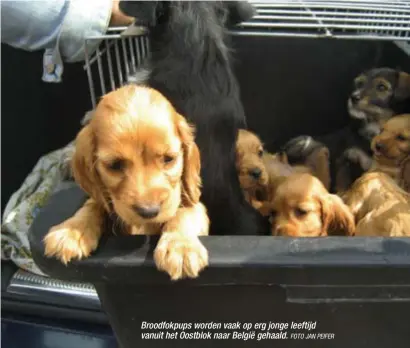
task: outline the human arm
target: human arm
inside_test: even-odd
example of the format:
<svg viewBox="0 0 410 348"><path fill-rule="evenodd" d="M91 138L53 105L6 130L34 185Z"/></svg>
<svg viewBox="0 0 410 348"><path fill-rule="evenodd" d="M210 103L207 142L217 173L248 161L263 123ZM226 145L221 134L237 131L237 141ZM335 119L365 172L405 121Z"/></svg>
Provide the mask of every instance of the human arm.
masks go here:
<svg viewBox="0 0 410 348"><path fill-rule="evenodd" d="M85 60L85 51L93 53L101 41L89 39L85 48L85 37L104 35L109 26L130 25L133 19L124 15L118 8L119 0L52 0L44 1L21 0L17 1L1 1L2 42L23 50L32 51L45 49L43 80L49 82L60 82L63 69L63 62L76 62Z"/></svg>

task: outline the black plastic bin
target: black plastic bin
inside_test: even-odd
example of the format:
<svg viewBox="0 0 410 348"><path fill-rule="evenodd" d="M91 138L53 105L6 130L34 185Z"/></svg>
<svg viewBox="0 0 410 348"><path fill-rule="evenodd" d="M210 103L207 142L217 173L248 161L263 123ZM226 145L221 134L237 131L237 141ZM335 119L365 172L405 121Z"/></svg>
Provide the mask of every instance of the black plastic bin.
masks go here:
<svg viewBox="0 0 410 348"><path fill-rule="evenodd" d="M139 347L297 347L408 348L410 340L410 239L358 238L341 238L299 239L264 237L206 237L202 239L210 254L210 265L197 279L171 283L166 274L157 271L152 260L152 252L156 242L155 238L135 237L108 237L103 240L97 252L88 259L65 266L55 260L43 257L43 246L41 240L51 226L72 215L85 199L84 193L78 188L71 188L54 196L35 221L30 236L33 254L37 264L52 277L93 283L122 348ZM236 51L236 67L250 128L259 133L271 152L292 136L306 133L316 135L328 133L345 125L347 121L346 100L353 78L362 70L376 66L397 66L409 70L410 66L409 57L391 42L379 42L236 37L235 41ZM140 329L143 322L240 322L241 328L233 331L242 332L244 323L271 322L275 323L310 322L315 328L286 329L287 337L257 340L258 330L251 328L248 332L256 331L254 339L214 340L205 339L153 340L142 339L141 332L156 331ZM17 89L18 79L9 75L10 90L1 92L11 111L11 98ZM15 133L3 133L3 149L15 142ZM53 140L60 134L67 134L67 127L57 124L53 130ZM85 87L84 72L72 69L80 83ZM48 129L38 129L38 138L46 140L49 135ZM50 102L56 108L67 96L61 95ZM73 115L72 130L76 128L81 115ZM85 102L74 107L86 111L90 106ZM7 170L20 171L17 165ZM22 113L14 117L32 117ZM14 74L24 74L17 67ZM208 331L191 329L186 332ZM308 336L312 331L317 337ZM65 78L70 79L68 69ZM23 93L31 93L27 87ZM20 149L23 158L25 149ZM49 118L56 117L49 112Z"/></svg>
<svg viewBox="0 0 410 348"><path fill-rule="evenodd" d="M410 336L408 317L410 309L410 239L360 238L347 238L339 237L304 239L261 237L207 237L201 238L210 253L210 265L197 280L186 280L171 284L166 274L157 271L152 260L152 252L158 239L149 237L111 237L103 240L96 254L87 260L72 263L67 267L55 260L46 259L41 256L43 248L40 242L49 227L72 215L85 199L83 192L76 187L56 194L33 225L31 238L37 264L53 276L67 280L93 282L121 347L237 347L241 346L282 347L386 347L403 348L408 347ZM218 330L152 330L143 329L145 323L160 323L165 323L239 322L242 329ZM285 337L256 340L260 331L244 325L268 322L306 325L299 329L289 327ZM230 340L196 339L188 335L196 332L231 332ZM164 332L162 339L142 339L142 333ZM179 334L180 340L165 339L166 332ZM233 339L234 331L237 338L243 332L250 336ZM311 333L316 334L316 339L309 339ZM270 331L279 334L280 329Z"/></svg>

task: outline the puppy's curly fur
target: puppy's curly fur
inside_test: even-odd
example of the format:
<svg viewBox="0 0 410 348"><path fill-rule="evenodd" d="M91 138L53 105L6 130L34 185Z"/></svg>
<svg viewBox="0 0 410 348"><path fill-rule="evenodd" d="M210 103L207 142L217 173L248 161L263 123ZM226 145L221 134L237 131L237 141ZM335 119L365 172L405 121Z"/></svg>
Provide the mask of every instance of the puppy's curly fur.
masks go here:
<svg viewBox="0 0 410 348"><path fill-rule="evenodd" d="M381 172L370 172L361 176L342 197L354 215L356 222L355 236L373 236L396 237L410 236L410 195L400 188L392 178L386 174Z"/></svg>
<svg viewBox="0 0 410 348"><path fill-rule="evenodd" d="M84 206L71 218L52 228L44 239L46 255L54 255L64 263L86 257L97 247L102 232L102 223L106 214L115 214L121 221L127 234L162 234L154 253L154 258L158 268L167 272L173 280L185 277L196 277L207 264L209 255L197 236L208 234L209 222L205 207L199 202L201 193L200 164L200 153L194 141L194 130L181 115L177 113L167 99L157 91L149 88L129 85L105 95L98 105L90 122L81 130L76 139L75 151L72 163L74 177L77 182L90 196Z"/></svg>
<svg viewBox="0 0 410 348"><path fill-rule="evenodd" d="M241 189L235 165L236 157L235 147L239 128L246 128L246 120L243 106L240 99L239 86L231 65L230 46L227 28L251 17L254 13L252 6L246 2L210 1L122 1L119 6L126 14L135 17L137 23L145 23L150 28L150 62L144 74L138 74L138 81L158 90L168 98L179 112L187 117L197 128L196 141L201 152L201 175L203 183L202 201L207 208L211 222L211 234L230 234L251 235L268 233L265 223L246 201Z"/></svg>
<svg viewBox="0 0 410 348"><path fill-rule="evenodd" d="M272 200L264 203L263 208L265 214L269 214L272 226L271 231L274 236L280 235L294 237L312 237L342 235L352 235L354 232L354 219L351 213L340 197L329 193L319 179L308 173L294 173L286 177L282 177L274 193Z"/></svg>

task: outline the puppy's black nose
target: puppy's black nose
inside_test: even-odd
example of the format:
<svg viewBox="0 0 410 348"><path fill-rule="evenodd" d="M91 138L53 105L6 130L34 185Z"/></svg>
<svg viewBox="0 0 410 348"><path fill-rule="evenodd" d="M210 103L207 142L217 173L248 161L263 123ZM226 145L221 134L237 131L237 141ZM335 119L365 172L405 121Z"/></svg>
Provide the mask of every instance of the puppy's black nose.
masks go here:
<svg viewBox="0 0 410 348"><path fill-rule="evenodd" d="M262 173L261 169L257 168L253 168L249 170L249 175L256 179L259 179Z"/></svg>
<svg viewBox="0 0 410 348"><path fill-rule="evenodd" d="M384 144L378 142L378 143L375 144L375 149L380 152L384 150L385 148Z"/></svg>
<svg viewBox="0 0 410 348"><path fill-rule="evenodd" d="M134 205L133 208L135 212L143 218L148 219L156 217L159 213L160 210L160 206L159 205L147 206L140 206Z"/></svg>
<svg viewBox="0 0 410 348"><path fill-rule="evenodd" d="M358 101L359 103L360 97L359 95L354 93L355 94L352 94L350 98L353 104L356 104Z"/></svg>

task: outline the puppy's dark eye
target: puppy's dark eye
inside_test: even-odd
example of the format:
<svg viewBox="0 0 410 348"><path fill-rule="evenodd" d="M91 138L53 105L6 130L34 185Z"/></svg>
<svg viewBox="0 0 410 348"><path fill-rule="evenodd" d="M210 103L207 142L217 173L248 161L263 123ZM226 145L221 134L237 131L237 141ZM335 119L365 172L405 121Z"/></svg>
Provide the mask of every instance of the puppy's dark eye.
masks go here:
<svg viewBox="0 0 410 348"><path fill-rule="evenodd" d="M404 138L404 136L400 134L396 136L396 139L399 141L406 141L407 140L405 136Z"/></svg>
<svg viewBox="0 0 410 348"><path fill-rule="evenodd" d="M276 217L277 213L275 210L271 210L269 213L269 218L275 219L274 218Z"/></svg>
<svg viewBox="0 0 410 348"><path fill-rule="evenodd" d="M361 89L364 85L364 81L360 80L361 81L357 81L355 82L355 86L357 89Z"/></svg>
<svg viewBox="0 0 410 348"><path fill-rule="evenodd" d="M357 78L354 82L355 88L360 89L364 87L365 83L365 79L364 77L361 77Z"/></svg>
<svg viewBox="0 0 410 348"><path fill-rule="evenodd" d="M380 92L384 92L388 89L386 85L381 83L379 83L376 87L376 89Z"/></svg>
<svg viewBox="0 0 410 348"><path fill-rule="evenodd" d="M263 156L263 150L259 150L258 152L258 156L261 157Z"/></svg>
<svg viewBox="0 0 410 348"><path fill-rule="evenodd" d="M174 161L176 157L171 155L164 155L163 157L163 161L165 164L169 164L173 162Z"/></svg>
<svg viewBox="0 0 410 348"><path fill-rule="evenodd" d="M294 211L295 216L298 217L302 217L306 215L307 215L308 212L305 210L300 208L296 208Z"/></svg>
<svg viewBox="0 0 410 348"><path fill-rule="evenodd" d="M109 166L107 166L110 170L118 172L123 170L125 166L125 161L121 159L116 159L114 160L107 165Z"/></svg>

